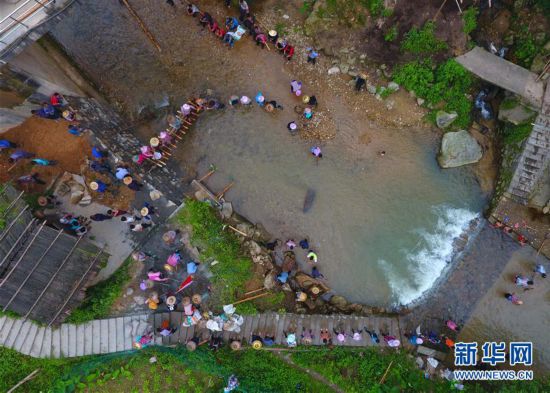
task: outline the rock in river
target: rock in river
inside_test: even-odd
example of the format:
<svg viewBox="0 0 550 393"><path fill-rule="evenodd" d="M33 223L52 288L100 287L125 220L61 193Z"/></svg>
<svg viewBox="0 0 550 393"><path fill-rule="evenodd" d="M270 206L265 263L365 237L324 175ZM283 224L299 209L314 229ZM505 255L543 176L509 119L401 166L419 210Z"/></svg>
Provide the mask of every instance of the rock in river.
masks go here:
<svg viewBox="0 0 550 393"><path fill-rule="evenodd" d="M463 130L456 132L449 132L444 135L441 144L441 149L437 158L440 166L443 168L451 168L474 163L479 161L482 156L482 149L474 137L470 135L467 131Z"/></svg>

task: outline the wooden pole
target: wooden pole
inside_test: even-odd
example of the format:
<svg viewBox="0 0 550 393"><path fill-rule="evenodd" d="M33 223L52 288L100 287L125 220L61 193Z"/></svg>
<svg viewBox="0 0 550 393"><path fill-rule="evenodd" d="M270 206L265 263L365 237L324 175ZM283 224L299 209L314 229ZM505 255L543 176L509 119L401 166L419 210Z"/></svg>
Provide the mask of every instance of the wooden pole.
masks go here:
<svg viewBox="0 0 550 393"><path fill-rule="evenodd" d="M269 294L270 294L270 292L266 292L264 293L259 294L248 298L242 299L238 301L233 303L233 305L235 305L248 301L253 300L257 298L265 296Z"/></svg>
<svg viewBox="0 0 550 393"><path fill-rule="evenodd" d="M9 393L11 393L15 391L18 387L22 385L28 381L32 379L37 375L40 370L41 369L36 369L15 385L10 389L6 392Z"/></svg>
<svg viewBox="0 0 550 393"><path fill-rule="evenodd" d="M217 199L218 199L222 198L229 189L231 189L234 184L234 181L227 186L219 193L216 195Z"/></svg>
<svg viewBox="0 0 550 393"><path fill-rule="evenodd" d="M127 0L121 0L122 2L127 8L130 13L134 18L137 22L140 27L147 37L156 48L160 53L162 51L160 46L158 42L146 26L145 24L136 12L132 7Z"/></svg>
<svg viewBox="0 0 550 393"><path fill-rule="evenodd" d="M266 288L262 287L251 291L249 291L243 294L246 296L251 294L265 289Z"/></svg>
<svg viewBox="0 0 550 393"><path fill-rule="evenodd" d="M198 178L198 182L201 182L205 180L212 175L215 171L215 169L211 170L209 172L199 179Z"/></svg>
<svg viewBox="0 0 550 393"><path fill-rule="evenodd" d="M380 386L382 384L384 384L385 380L390 369L393 363L393 359L388 366L384 374L379 382Z"/></svg>
<svg viewBox="0 0 550 393"><path fill-rule="evenodd" d="M237 229L230 225L227 225L227 227L228 227L234 231L240 234L245 237L247 237L249 236L245 233Z"/></svg>
<svg viewBox="0 0 550 393"><path fill-rule="evenodd" d="M438 16L445 4L447 0L443 0L442 4L441 5L434 16L432 20L432 22L436 22L434 21L436 20Z"/></svg>

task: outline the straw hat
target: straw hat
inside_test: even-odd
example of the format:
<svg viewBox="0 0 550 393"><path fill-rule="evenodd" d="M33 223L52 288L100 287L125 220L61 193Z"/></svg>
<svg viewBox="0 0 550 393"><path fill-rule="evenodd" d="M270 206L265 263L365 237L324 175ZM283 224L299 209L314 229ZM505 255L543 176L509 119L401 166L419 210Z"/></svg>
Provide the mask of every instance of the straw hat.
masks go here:
<svg viewBox="0 0 550 393"><path fill-rule="evenodd" d="M268 104L265 106L265 110L268 112L273 112L274 108L275 107L271 104Z"/></svg>
<svg viewBox="0 0 550 393"><path fill-rule="evenodd" d="M197 346L196 342L189 340L186 344L186 346L187 350L192 351L196 350Z"/></svg>
<svg viewBox="0 0 550 393"><path fill-rule="evenodd" d="M360 73L359 75L362 79L366 79L367 77L368 76L364 73Z"/></svg>
<svg viewBox="0 0 550 393"><path fill-rule="evenodd" d="M160 143L159 139L156 137L152 137L150 140L150 145L153 147L157 147Z"/></svg>
<svg viewBox="0 0 550 393"><path fill-rule="evenodd" d="M277 35L277 31L273 30L269 30L268 35L271 37L276 37Z"/></svg>
<svg viewBox="0 0 550 393"><path fill-rule="evenodd" d="M175 305L177 300L175 296L173 295L169 296L168 296L166 300L166 304L169 305Z"/></svg>
<svg viewBox="0 0 550 393"><path fill-rule="evenodd" d="M154 159L158 160L162 158L162 154L159 152L154 152L153 157Z"/></svg>
<svg viewBox="0 0 550 393"><path fill-rule="evenodd" d="M89 185L91 189L95 191L98 190L99 186L98 182L92 181Z"/></svg>
<svg viewBox="0 0 550 393"><path fill-rule="evenodd" d="M171 272L174 271L174 267L167 263L165 265L164 263L164 268L167 272Z"/></svg>
<svg viewBox="0 0 550 393"><path fill-rule="evenodd" d="M259 340L254 340L252 343L252 348L258 350L262 348L262 342Z"/></svg>
<svg viewBox="0 0 550 393"><path fill-rule="evenodd" d="M304 292L299 292L297 295L297 301L303 302L307 300L307 294Z"/></svg>
<svg viewBox="0 0 550 393"><path fill-rule="evenodd" d="M195 304L200 304L202 300L202 298L200 294L194 294L192 297L192 303Z"/></svg>
<svg viewBox="0 0 550 393"><path fill-rule="evenodd" d="M236 341L236 340L231 342L230 347L232 350L236 351L241 349L241 345L240 341Z"/></svg>
<svg viewBox="0 0 550 393"><path fill-rule="evenodd" d="M48 205L48 201L46 197L42 196L39 196L37 201L39 205L43 207Z"/></svg>
<svg viewBox="0 0 550 393"><path fill-rule="evenodd" d="M146 216L149 214L149 209L147 207L143 207L140 211L140 214L145 217Z"/></svg>
<svg viewBox="0 0 550 393"><path fill-rule="evenodd" d="M62 112L62 116L65 118L69 117L71 116L71 112L68 110L66 110Z"/></svg>
<svg viewBox="0 0 550 393"><path fill-rule="evenodd" d="M306 95L304 95L302 99L303 103L305 104L309 103L310 99L310 97Z"/></svg>
<svg viewBox="0 0 550 393"><path fill-rule="evenodd" d="M297 124L295 122L291 122L289 126L291 130L296 130L297 128Z"/></svg>
<svg viewBox="0 0 550 393"><path fill-rule="evenodd" d="M190 298L186 296L186 298L185 296L182 300L182 304L185 306L191 304L191 300Z"/></svg>
<svg viewBox="0 0 550 393"><path fill-rule="evenodd" d="M123 183L126 185L130 185L131 184L133 180L131 176L125 176L123 179Z"/></svg>
<svg viewBox="0 0 550 393"><path fill-rule="evenodd" d="M313 295L318 295L320 293L320 289L316 286L314 286L310 288L310 290Z"/></svg>

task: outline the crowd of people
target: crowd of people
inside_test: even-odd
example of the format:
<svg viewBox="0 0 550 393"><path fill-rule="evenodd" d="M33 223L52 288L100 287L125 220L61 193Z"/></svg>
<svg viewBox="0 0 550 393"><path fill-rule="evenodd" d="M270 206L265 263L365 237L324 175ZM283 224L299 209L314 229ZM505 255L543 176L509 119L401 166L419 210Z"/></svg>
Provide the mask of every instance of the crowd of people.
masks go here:
<svg viewBox="0 0 550 393"><path fill-rule="evenodd" d="M239 18L228 16L222 25L215 20L210 13L201 11L194 3L187 6L187 14L193 17L198 17L200 25L210 31L225 44L232 49L237 41L238 41L248 32L259 47L270 49L270 43L288 62L292 59L296 49L285 38L280 36L276 29L265 30L250 11L248 3L244 0L239 0ZM318 56L317 52L312 50L308 52L308 61L315 64L315 60Z"/></svg>

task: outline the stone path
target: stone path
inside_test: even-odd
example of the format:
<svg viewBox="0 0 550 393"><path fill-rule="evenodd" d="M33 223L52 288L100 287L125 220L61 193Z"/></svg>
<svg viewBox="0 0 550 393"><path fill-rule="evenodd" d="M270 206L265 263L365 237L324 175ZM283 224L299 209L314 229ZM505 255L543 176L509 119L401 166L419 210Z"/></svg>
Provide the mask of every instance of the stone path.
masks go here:
<svg viewBox="0 0 550 393"><path fill-rule="evenodd" d="M152 328L156 329L165 320L169 320L173 327L178 326L177 332L169 337L155 336L155 344L167 346L186 343L191 338L208 334L208 329L198 329L194 326L187 328L181 326L183 315L180 311L171 313L141 314L91 321L80 325L70 324L62 324L58 328L42 327L31 321L5 316L0 317L0 345L13 349L23 354L39 358L63 358L128 351L133 349L133 342L136 337ZM238 338L244 343L250 341L252 332L263 331L272 331L275 335L277 344L284 344L284 332L294 328L297 333L301 333L303 326L307 329L311 328L315 335L313 345L322 345L319 336L320 328L328 328L331 332L334 327L340 326L349 334L352 328L358 329L366 326L380 334L382 332L391 334L401 339L398 321L392 317L362 317L342 315L304 315L267 313L246 317L240 333L224 332L223 337L226 340ZM354 346L358 347L373 345L368 335L364 334L363 340L359 341L347 340L343 345L334 340L334 345Z"/></svg>

